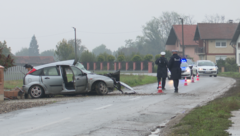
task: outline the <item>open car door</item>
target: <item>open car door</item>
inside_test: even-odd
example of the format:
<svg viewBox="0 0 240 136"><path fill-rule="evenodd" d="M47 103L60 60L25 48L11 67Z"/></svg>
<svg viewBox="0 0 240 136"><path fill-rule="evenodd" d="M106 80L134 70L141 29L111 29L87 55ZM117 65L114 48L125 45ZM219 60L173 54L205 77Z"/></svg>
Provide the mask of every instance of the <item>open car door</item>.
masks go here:
<svg viewBox="0 0 240 136"><path fill-rule="evenodd" d="M79 69L73 66L71 66L71 68L74 74L74 84L76 92L86 92L87 84L88 84L87 80L88 82L87 78L87 74L84 73Z"/></svg>

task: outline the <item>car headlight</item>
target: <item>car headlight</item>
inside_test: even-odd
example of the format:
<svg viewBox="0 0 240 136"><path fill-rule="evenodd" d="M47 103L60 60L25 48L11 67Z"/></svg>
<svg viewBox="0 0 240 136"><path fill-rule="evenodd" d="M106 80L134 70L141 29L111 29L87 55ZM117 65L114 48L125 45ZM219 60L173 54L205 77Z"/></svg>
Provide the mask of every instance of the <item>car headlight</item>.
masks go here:
<svg viewBox="0 0 240 136"><path fill-rule="evenodd" d="M190 71L189 67L188 69L186 69L187 72L191 72Z"/></svg>
<svg viewBox="0 0 240 136"><path fill-rule="evenodd" d="M203 70L203 68L198 68L198 70Z"/></svg>
<svg viewBox="0 0 240 136"><path fill-rule="evenodd" d="M217 68L213 68L214 72L216 69Z"/></svg>

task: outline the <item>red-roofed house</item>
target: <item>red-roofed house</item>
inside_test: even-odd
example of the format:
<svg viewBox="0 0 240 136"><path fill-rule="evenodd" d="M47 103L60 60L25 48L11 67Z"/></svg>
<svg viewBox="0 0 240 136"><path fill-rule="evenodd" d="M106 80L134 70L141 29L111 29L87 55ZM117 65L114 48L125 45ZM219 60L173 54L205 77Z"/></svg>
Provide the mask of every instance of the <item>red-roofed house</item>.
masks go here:
<svg viewBox="0 0 240 136"><path fill-rule="evenodd" d="M185 55L187 55L191 57L196 61L200 59L199 56L199 55L203 54L203 49L201 48L199 48L199 44L193 40L197 25L184 25L184 41L185 51ZM171 30L166 43L165 50L170 50L168 51L174 50L178 50L180 55L182 56L182 25L173 25L172 29Z"/></svg>
<svg viewBox="0 0 240 136"><path fill-rule="evenodd" d="M56 61L54 60L53 56L16 56L15 63L15 65L18 65L22 66L26 64L29 64L33 66L41 65L54 62Z"/></svg>
<svg viewBox="0 0 240 136"><path fill-rule="evenodd" d="M199 43L199 47L203 47L204 51L205 49L204 57L206 60L210 60L214 62L215 62L220 59L225 59L230 57L235 58L235 50L230 44L232 38L237 28L238 24L236 23L198 23L196 29L194 37L194 40Z"/></svg>
<svg viewBox="0 0 240 136"><path fill-rule="evenodd" d="M240 24L239 22L237 29L235 31L234 36L233 36L230 44L234 47L235 47L236 51L236 65L237 63L239 67L240 65Z"/></svg>

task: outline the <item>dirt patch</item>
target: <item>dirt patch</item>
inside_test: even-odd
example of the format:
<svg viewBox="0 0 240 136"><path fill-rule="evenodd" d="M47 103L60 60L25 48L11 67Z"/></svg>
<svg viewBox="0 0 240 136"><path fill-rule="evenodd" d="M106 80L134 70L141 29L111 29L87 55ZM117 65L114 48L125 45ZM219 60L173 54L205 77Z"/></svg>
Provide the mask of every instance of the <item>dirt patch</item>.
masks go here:
<svg viewBox="0 0 240 136"><path fill-rule="evenodd" d="M17 110L30 108L42 106L53 103L63 101L74 99L77 97L66 97L64 98L52 98L36 99L30 99L14 100L7 100L6 102L6 100L2 102L0 102L0 114L7 113L12 111L16 111Z"/></svg>

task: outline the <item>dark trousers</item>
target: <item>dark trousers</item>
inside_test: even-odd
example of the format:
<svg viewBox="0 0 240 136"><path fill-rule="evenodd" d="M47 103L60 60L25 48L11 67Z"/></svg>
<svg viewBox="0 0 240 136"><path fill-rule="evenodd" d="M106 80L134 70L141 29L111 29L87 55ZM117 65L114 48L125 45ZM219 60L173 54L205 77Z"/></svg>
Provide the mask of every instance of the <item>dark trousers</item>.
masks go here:
<svg viewBox="0 0 240 136"><path fill-rule="evenodd" d="M176 93L178 91L179 79L173 79L174 86Z"/></svg>
<svg viewBox="0 0 240 136"><path fill-rule="evenodd" d="M166 88L165 87L166 78L157 77L158 81L158 85L159 87L159 83L161 80L162 78L162 85L161 83L162 87L162 88Z"/></svg>

